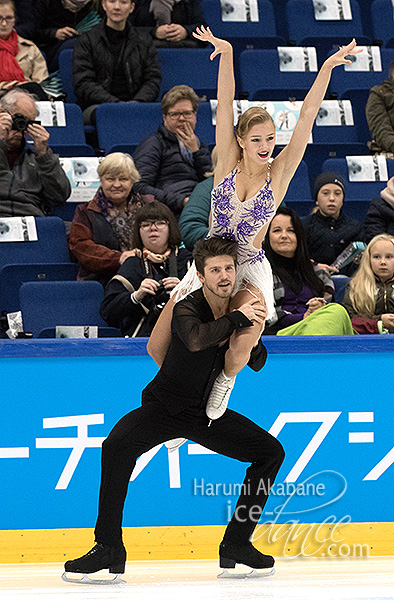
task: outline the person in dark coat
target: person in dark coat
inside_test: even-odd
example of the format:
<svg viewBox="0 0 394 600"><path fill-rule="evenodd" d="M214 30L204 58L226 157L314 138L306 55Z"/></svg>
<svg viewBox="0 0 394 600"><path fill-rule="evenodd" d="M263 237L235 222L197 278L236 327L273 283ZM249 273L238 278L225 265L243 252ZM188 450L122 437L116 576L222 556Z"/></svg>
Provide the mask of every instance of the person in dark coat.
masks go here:
<svg viewBox="0 0 394 600"><path fill-rule="evenodd" d="M135 248L139 250L138 255L130 257L123 263L118 272L108 284L100 311L101 316L110 325L121 329L122 334L132 337L141 336L149 336L163 308L169 299L170 292L186 273L191 263L191 252L181 247L181 235L175 217L167 206L158 202L153 202L140 208L136 211L132 237Z"/></svg>
<svg viewBox="0 0 394 600"><path fill-rule="evenodd" d="M152 102L156 100L160 89L161 75L157 54L150 36L138 31L127 22L127 18L134 8L134 3L130 0L123 2L116 0L103 0L102 5L106 13L105 20L80 37L75 45L73 60L73 82L77 100L84 112L84 120L86 124L95 123L95 110L100 103L134 102Z"/></svg>
<svg viewBox="0 0 394 600"><path fill-rule="evenodd" d="M375 236L382 233L387 233L394 236L394 176L388 182L386 188L381 192L380 197L375 198L371 201L365 221L365 240L368 244L372 239Z"/></svg>
<svg viewBox="0 0 394 600"><path fill-rule="evenodd" d="M200 4L200 0L182 0L170 2L161 0L138 0L135 9L129 18L130 23L139 28L143 28L147 30L155 41L156 47L196 47L200 45L206 45L200 43L192 37L192 33L196 28L206 24Z"/></svg>
<svg viewBox="0 0 394 600"><path fill-rule="evenodd" d="M74 47L75 42L81 31L88 31L88 29L100 22L101 18L94 9L92 0L35 0L35 8L37 15L37 20L36 31L34 40L43 51L46 57L49 73L55 72L58 68L59 55L61 50Z"/></svg>
<svg viewBox="0 0 394 600"><path fill-rule="evenodd" d="M324 172L317 177L314 186L314 200L318 209L302 220L310 256L318 265L330 274L338 273L338 269L331 265L347 246L352 242L364 240L364 233L362 223L346 215L342 209L345 193L345 181L341 175L331 172ZM349 276L353 274L357 267L356 263L352 262L339 270L340 274Z"/></svg>
<svg viewBox="0 0 394 600"><path fill-rule="evenodd" d="M141 177L140 181L134 185L134 191L144 194L153 194L155 199L167 205L175 215L179 216L191 193L197 184L205 179L205 174L212 170L210 151L208 147L199 140L195 133L199 98L191 87L184 85L174 87L165 94L161 102L163 117L163 122L156 133L148 137L138 145L133 155L134 160Z"/></svg>
<svg viewBox="0 0 394 600"><path fill-rule="evenodd" d="M370 149L373 154L384 154L391 159L394 154L394 60L390 67L388 79L382 83L371 88L366 106L366 116L368 124L372 137L372 141L368 143Z"/></svg>

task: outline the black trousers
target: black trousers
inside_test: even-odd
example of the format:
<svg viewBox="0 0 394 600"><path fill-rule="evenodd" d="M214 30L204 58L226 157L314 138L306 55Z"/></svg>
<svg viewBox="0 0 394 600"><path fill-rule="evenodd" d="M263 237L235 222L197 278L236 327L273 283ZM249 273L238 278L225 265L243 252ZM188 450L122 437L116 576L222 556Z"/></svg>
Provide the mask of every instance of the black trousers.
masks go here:
<svg viewBox="0 0 394 600"><path fill-rule="evenodd" d="M268 492L273 483L284 457L284 451L278 440L247 418L229 409L209 427L204 408L188 408L175 415L171 415L159 401L150 400L143 402L142 406L124 416L115 426L102 446L102 467L99 503L99 513L95 531L95 541L118 547L122 542L122 514L130 477L138 457L155 446L173 438L184 437L220 454L251 464L247 469L243 487L232 518L226 529L224 539L235 543L244 544L248 542L255 528L268 497Z"/></svg>

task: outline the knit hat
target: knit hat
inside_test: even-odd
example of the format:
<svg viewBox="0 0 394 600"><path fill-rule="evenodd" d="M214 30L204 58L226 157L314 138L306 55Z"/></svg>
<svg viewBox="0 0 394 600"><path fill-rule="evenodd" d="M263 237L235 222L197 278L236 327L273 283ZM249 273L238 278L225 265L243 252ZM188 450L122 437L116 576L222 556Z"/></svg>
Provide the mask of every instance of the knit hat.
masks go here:
<svg viewBox="0 0 394 600"><path fill-rule="evenodd" d="M334 172L324 172L319 175L316 179L314 185L313 196L314 202L316 202L319 190L326 184L335 184L339 186L342 190L345 198L345 181L343 177L339 174Z"/></svg>

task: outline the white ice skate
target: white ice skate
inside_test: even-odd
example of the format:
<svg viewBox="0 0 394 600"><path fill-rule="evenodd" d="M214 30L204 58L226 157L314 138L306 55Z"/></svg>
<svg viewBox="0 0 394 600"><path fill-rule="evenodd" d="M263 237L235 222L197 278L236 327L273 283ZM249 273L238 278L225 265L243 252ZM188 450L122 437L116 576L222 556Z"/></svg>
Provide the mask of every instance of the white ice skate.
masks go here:
<svg viewBox="0 0 394 600"><path fill-rule="evenodd" d="M226 411L230 395L235 383L235 376L229 377L225 375L223 370L217 377L212 387L206 406L206 413L210 421L208 426L210 426L211 422L221 417L224 413Z"/></svg>
<svg viewBox="0 0 394 600"><path fill-rule="evenodd" d="M125 572L126 552L124 546L114 547L100 543L97 543L87 554L77 559L67 561L64 566L65 570L62 576L62 580L69 583L101 585L113 585L127 583L120 576ZM113 579L92 579L87 575L101 571L108 568L110 574L116 575Z"/></svg>
<svg viewBox="0 0 394 600"><path fill-rule="evenodd" d="M165 442L165 445L170 452L172 452L176 450L185 443L187 442L187 439L183 438L174 438L176 439L169 440Z"/></svg>
<svg viewBox="0 0 394 600"><path fill-rule="evenodd" d="M81 574L71 574L74 575L79 575L82 577L70 577L70 573L64 572L61 577L63 581L70 583L84 584L95 585L109 585L126 584L126 581L121 578L121 574L117 574L113 579L91 579L87 573Z"/></svg>
<svg viewBox="0 0 394 600"><path fill-rule="evenodd" d="M241 579L272 576L275 572L274 565L274 560L272 556L261 554L251 543L239 545L224 541L220 544L219 553L219 564L223 571L216 577L221 578L234 578ZM249 567L250 571L247 570Z"/></svg>

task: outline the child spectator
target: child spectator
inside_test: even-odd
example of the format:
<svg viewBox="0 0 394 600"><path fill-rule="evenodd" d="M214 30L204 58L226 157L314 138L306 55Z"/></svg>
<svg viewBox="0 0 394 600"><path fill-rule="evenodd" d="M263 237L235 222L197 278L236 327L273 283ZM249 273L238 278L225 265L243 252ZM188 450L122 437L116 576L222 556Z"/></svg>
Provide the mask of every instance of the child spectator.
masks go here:
<svg viewBox="0 0 394 600"><path fill-rule="evenodd" d="M344 295L343 304L351 318L353 327L358 333L363 334L394 333L394 238L387 234L379 234L371 240L363 254L359 269L348 285Z"/></svg>
<svg viewBox="0 0 394 600"><path fill-rule="evenodd" d="M316 177L313 196L317 209L301 221L305 232L307 246L311 257L318 265L328 273L337 273L338 269L331 265L347 246L350 242L363 241L364 235L362 223L346 215L342 210L345 194L345 181L341 175L331 172L325 172ZM357 268L356 263L351 263L338 271L344 275L351 275Z"/></svg>

